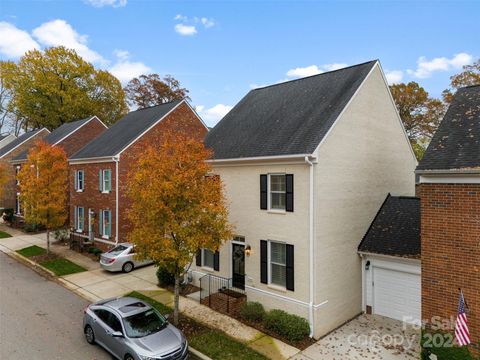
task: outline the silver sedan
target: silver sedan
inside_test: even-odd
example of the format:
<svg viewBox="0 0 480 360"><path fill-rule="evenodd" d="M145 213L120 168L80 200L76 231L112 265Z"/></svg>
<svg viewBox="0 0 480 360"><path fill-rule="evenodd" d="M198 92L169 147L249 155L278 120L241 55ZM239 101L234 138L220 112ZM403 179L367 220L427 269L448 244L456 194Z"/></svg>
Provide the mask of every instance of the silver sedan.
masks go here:
<svg viewBox="0 0 480 360"><path fill-rule="evenodd" d="M100 262L101 267L105 270L113 272L123 271L123 272L127 273L138 267L148 265L154 262L150 260L139 260L136 258L134 245L129 243L122 243L119 244L109 251L101 255Z"/></svg>
<svg viewBox="0 0 480 360"><path fill-rule="evenodd" d="M138 299L130 297L103 300L90 305L84 310L83 330L88 343L101 345L117 359L126 360L184 360L188 358L188 343L182 332L168 322L166 318L150 305Z"/></svg>

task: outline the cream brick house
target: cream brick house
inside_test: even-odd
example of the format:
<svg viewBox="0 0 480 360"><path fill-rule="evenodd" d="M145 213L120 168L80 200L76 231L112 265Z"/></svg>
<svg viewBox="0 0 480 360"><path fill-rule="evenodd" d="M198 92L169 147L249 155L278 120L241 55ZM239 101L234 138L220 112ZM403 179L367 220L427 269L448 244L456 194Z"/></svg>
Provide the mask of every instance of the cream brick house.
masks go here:
<svg viewBox="0 0 480 360"><path fill-rule="evenodd" d="M192 281L205 287L205 279L226 279L228 286L245 293L249 301L260 301L267 309L280 308L308 319L314 338L320 337L362 311L362 278L357 246L389 191L399 195L413 195L416 160L396 109L379 62L372 61L366 63L318 75L252 90L232 109L206 137L206 146L214 150L213 168L225 185L231 223L235 226L237 237L225 243L216 254L204 249L198 253L190 274Z"/></svg>

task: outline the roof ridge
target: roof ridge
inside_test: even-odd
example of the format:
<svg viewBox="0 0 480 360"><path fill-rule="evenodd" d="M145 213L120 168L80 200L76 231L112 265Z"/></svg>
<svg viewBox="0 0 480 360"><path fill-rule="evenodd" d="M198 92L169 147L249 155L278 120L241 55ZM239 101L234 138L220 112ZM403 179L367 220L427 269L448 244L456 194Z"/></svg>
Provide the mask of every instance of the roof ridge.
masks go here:
<svg viewBox="0 0 480 360"><path fill-rule="evenodd" d="M130 113L132 112L136 112L153 108L169 104L179 101L187 100L184 98L180 99L177 99L167 102L160 104L149 106L142 108L131 111Z"/></svg>
<svg viewBox="0 0 480 360"><path fill-rule="evenodd" d="M472 84L474 85L470 85L459 88L458 90L467 89L469 88L480 87L480 84Z"/></svg>
<svg viewBox="0 0 480 360"><path fill-rule="evenodd" d="M376 59L357 64L352 65L337 69L328 71L313 75L298 78L280 82L273 84L268 85L261 87L256 88L251 90L252 91L260 90L276 86L285 84L310 78L317 77L324 75L329 74L336 72L342 71L356 67L362 66L367 64L370 63L378 62L380 60Z"/></svg>
<svg viewBox="0 0 480 360"><path fill-rule="evenodd" d="M391 196L396 198L403 199L407 199L416 200L420 200L420 198L416 196L409 196L405 195L395 196L393 195Z"/></svg>

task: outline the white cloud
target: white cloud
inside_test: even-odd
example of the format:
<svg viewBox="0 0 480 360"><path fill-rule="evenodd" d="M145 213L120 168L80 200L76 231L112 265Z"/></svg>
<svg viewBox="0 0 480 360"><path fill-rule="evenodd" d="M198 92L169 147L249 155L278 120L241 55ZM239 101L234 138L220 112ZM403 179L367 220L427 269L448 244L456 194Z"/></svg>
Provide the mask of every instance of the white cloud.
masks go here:
<svg viewBox="0 0 480 360"><path fill-rule="evenodd" d="M389 84L391 85L396 84L401 82L403 78L403 72L399 70L395 70L393 71L387 71L386 70L385 75Z"/></svg>
<svg viewBox="0 0 480 360"><path fill-rule="evenodd" d="M204 105L200 105L196 106L196 110L200 116L209 126L213 126L227 114L233 107L233 106L221 104L218 104L208 109L206 109Z"/></svg>
<svg viewBox="0 0 480 360"><path fill-rule="evenodd" d="M315 75L322 73L326 71L331 71L346 67L348 65L344 63L332 63L330 64L326 64L318 66L316 65L312 65L304 67L298 67L287 71L286 75L291 78L298 78L310 76Z"/></svg>
<svg viewBox="0 0 480 360"><path fill-rule="evenodd" d="M130 55L128 51L124 50L115 50L114 53L117 57L118 61L112 66L109 69L110 72L119 79L122 84L125 84L132 79L140 75L145 74L151 72L151 68L150 68L141 62L133 62L129 61Z"/></svg>
<svg viewBox="0 0 480 360"><path fill-rule="evenodd" d="M188 19L187 17L181 14L177 14L174 18L174 20L187 21Z"/></svg>
<svg viewBox="0 0 480 360"><path fill-rule="evenodd" d="M0 22L0 53L4 54L9 58L17 58L22 56L26 51L40 48L39 44L31 37L29 33L23 30L19 29L12 24L7 22Z"/></svg>
<svg viewBox="0 0 480 360"><path fill-rule="evenodd" d="M214 26L215 25L215 21L213 19L205 18L207 17L203 17L199 19L201 20L200 21L204 26L205 28L209 28Z"/></svg>
<svg viewBox="0 0 480 360"><path fill-rule="evenodd" d="M434 72L441 71L446 71L460 69L465 65L472 63L473 59L472 55L465 53L460 53L453 56L452 58L440 57L429 60L424 56L420 57L417 61L417 70L407 70L408 73L418 78L427 78L431 76Z"/></svg>
<svg viewBox="0 0 480 360"><path fill-rule="evenodd" d="M57 19L44 23L32 31L33 35L43 46L64 46L73 49L84 59L89 62L104 64L108 64L108 61L95 51L90 49L86 44L88 36L78 34L72 26L64 20Z"/></svg>
<svg viewBox="0 0 480 360"><path fill-rule="evenodd" d="M197 32L196 27L192 25L178 24L176 24L174 28L177 33L183 36L191 36L196 34Z"/></svg>
<svg viewBox="0 0 480 360"><path fill-rule="evenodd" d="M122 7L126 6L127 2L127 0L85 0L86 2L87 3L95 7L99 7L110 6L117 8L118 7Z"/></svg>

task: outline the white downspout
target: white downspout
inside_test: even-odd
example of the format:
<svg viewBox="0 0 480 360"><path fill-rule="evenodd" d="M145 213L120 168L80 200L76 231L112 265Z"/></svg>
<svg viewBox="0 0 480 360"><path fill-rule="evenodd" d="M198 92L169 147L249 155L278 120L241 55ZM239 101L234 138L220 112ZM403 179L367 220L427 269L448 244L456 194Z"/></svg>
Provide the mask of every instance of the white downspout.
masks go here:
<svg viewBox="0 0 480 360"><path fill-rule="evenodd" d="M309 184L309 270L310 274L309 279L309 313L310 337L313 337L314 327L314 318L313 311L314 295L315 275L314 258L315 260L314 251L314 182L314 163L310 161L309 157L305 155L305 162L310 165L309 170L310 175Z"/></svg>
<svg viewBox="0 0 480 360"><path fill-rule="evenodd" d="M119 172L118 167L119 161L119 157L113 157L113 159L115 163L116 168L115 169L115 182L116 184L115 189L116 187L115 194L116 199L115 204L116 221L115 228L115 243L118 244L119 238L119 186Z"/></svg>

